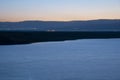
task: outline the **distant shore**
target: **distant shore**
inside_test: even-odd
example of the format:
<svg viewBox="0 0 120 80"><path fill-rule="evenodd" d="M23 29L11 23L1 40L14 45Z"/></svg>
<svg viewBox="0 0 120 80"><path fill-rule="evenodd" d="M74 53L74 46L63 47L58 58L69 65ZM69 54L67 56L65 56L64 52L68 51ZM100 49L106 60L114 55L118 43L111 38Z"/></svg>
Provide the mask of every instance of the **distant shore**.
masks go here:
<svg viewBox="0 0 120 80"><path fill-rule="evenodd" d="M54 32L50 31L52 32L42 31L0 31L0 45L8 45L23 44L28 44L38 42L42 42L57 41L62 41L69 40L84 39L100 39L115 38L120 38L120 30L119 32L109 31L104 32L106 31L101 32L103 31L85 31L79 32L81 31L76 32L78 31L75 32L71 31L73 32L68 31L70 32L56 32L52 31Z"/></svg>

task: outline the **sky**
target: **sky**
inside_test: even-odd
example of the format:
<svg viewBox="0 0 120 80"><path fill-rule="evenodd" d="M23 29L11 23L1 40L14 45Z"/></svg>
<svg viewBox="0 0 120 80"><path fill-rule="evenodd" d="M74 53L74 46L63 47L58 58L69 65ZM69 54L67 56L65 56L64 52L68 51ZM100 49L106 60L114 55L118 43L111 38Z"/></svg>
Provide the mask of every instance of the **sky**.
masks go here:
<svg viewBox="0 0 120 80"><path fill-rule="evenodd" d="M32 20L36 20L53 21L63 21L80 20L85 20L102 19L120 19L120 0L0 0L0 21L17 21Z"/></svg>

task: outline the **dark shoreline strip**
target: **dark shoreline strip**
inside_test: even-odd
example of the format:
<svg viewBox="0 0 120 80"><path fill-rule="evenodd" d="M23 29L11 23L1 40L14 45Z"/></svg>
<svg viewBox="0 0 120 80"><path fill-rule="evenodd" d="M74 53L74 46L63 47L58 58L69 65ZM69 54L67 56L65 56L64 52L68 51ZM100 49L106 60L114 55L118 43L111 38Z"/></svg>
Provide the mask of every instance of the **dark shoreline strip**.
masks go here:
<svg viewBox="0 0 120 80"><path fill-rule="evenodd" d="M82 39L100 39L115 38L120 38L120 32L106 31L108 32L103 31L105 32L99 32L101 31L97 32L98 31L93 32L89 31L75 32L53 32L37 31L0 31L0 45L8 45L23 44L27 44L37 42L42 42L57 41L71 40Z"/></svg>

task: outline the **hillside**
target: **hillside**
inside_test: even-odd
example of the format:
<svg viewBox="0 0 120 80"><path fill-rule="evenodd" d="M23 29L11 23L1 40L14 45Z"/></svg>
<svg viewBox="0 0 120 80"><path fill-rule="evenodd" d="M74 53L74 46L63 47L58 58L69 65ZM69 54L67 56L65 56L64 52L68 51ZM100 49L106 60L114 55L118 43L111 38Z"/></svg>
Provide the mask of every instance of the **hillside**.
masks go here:
<svg viewBox="0 0 120 80"><path fill-rule="evenodd" d="M102 20L96 20L80 21L29 21L13 22L0 22L0 30L25 30L40 31L120 31L120 19L114 20L100 19Z"/></svg>

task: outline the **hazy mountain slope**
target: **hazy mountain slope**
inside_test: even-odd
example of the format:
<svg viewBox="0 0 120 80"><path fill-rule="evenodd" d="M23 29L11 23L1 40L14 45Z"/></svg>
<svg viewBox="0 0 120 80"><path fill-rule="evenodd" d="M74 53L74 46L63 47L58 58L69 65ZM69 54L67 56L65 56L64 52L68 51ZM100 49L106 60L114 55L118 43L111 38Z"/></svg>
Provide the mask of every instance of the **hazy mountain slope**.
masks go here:
<svg viewBox="0 0 120 80"><path fill-rule="evenodd" d="M43 31L51 30L62 31L120 31L120 19L116 20L104 20L100 19L102 20L97 20L81 21L68 21L64 22L60 21L30 21L14 22L0 22L0 30L36 30L40 31L38 30Z"/></svg>

